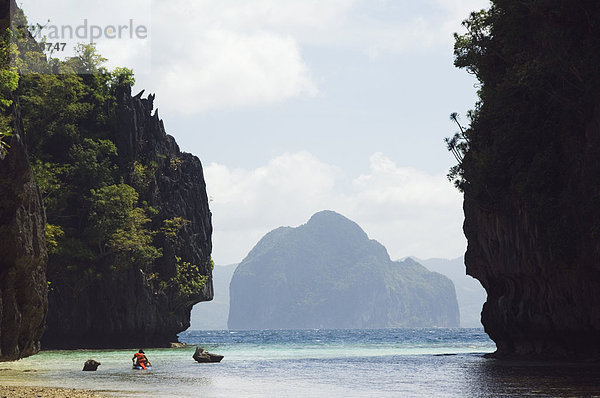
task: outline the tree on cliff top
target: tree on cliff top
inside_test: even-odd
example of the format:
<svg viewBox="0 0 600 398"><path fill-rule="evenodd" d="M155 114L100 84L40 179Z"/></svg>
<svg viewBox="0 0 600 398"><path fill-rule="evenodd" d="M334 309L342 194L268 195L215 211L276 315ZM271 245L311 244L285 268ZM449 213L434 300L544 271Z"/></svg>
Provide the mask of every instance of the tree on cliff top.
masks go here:
<svg viewBox="0 0 600 398"><path fill-rule="evenodd" d="M92 74L105 72L105 69L101 66L108 60L98 52L95 44L91 43L87 44L79 43L75 48L76 56L70 58L66 60L65 64L73 69L73 71L80 74Z"/></svg>

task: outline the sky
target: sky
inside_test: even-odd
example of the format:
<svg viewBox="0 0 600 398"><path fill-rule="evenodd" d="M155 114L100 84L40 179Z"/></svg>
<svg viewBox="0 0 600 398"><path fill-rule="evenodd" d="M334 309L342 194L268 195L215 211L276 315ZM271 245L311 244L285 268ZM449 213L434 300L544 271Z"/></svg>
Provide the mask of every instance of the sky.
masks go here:
<svg viewBox="0 0 600 398"><path fill-rule="evenodd" d="M77 42L95 41L109 68L128 66L137 74L133 92L156 93L155 104L169 134L175 137L182 150L197 155L203 163L213 222L213 261L222 265L240 262L264 234L277 227L303 225L316 211L331 209L357 222L371 238L383 243L393 260L409 256L421 258L456 258L463 254L467 244L462 231L462 196L445 177L454 160L442 141L457 130L448 117L452 111L464 115L476 102L476 80L466 72L453 67L453 32L464 33L461 22L473 11L488 7L488 0L200 0L193 1L111 0L23 0L18 2L33 23L43 24L49 42L67 43L64 51L55 51L53 56L68 57ZM64 26L70 26L81 37L68 37ZM50 27L57 27L62 33L50 38Z"/></svg>

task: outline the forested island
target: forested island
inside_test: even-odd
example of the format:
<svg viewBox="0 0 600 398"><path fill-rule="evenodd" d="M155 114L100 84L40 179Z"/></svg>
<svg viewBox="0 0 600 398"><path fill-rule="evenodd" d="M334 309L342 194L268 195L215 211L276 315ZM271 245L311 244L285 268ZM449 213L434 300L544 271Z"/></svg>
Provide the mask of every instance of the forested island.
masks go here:
<svg viewBox="0 0 600 398"><path fill-rule="evenodd" d="M453 283L445 276L430 271L410 258L403 261L392 261L385 248L379 242L369 239L367 235L356 223L333 211L322 211L313 215L307 223L295 228L282 226L266 234L236 268L230 286L230 304L228 329L297 329L316 328L335 329L344 328L369 329L399 327L459 327L459 311Z"/></svg>
<svg viewBox="0 0 600 398"><path fill-rule="evenodd" d="M177 339L177 333L189 327L190 311L195 302L212 299L211 220L201 162L197 157L180 151L173 137L166 134L164 125L153 105L154 95L130 95L134 79L132 70L126 68L106 69L103 58L92 44L78 45L75 56L62 61L46 57L26 29L26 18L14 1L2 3L1 25L0 116L0 220L1 358L14 359L38 352L41 336L43 348L70 348L164 346Z"/></svg>

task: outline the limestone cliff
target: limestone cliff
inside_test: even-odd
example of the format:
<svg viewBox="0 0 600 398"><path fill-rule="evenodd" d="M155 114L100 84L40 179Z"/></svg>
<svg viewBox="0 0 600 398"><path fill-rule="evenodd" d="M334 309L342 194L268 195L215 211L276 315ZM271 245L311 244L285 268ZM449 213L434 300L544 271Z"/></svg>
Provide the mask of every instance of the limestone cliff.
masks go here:
<svg viewBox="0 0 600 398"><path fill-rule="evenodd" d="M197 157L180 151L173 137L167 135L153 103L154 96L131 95L133 72L125 68L110 71L102 67L102 59L91 44L64 61L48 60L33 37L24 28L30 24L14 0L0 0L0 26L3 33L11 23L12 34L3 34L0 40L2 49L0 95L0 154L5 143L11 147L0 165L0 359L13 359L39 351L47 308L47 328L42 341L43 348L67 348L164 346L177 339L177 333L189 327L191 308L196 302L212 299L211 220L201 162Z"/></svg>
<svg viewBox="0 0 600 398"><path fill-rule="evenodd" d="M229 329L364 328L411 327L459 327L458 305L452 281L440 274L430 272L421 265L410 259L399 262L391 261L385 248L379 243L370 239L356 223L332 211L315 213L307 223L295 228L281 227L265 235L236 269L230 284L230 307L228 325Z"/></svg>
<svg viewBox="0 0 600 398"><path fill-rule="evenodd" d="M578 151L560 161L566 175L565 184L558 187L559 195L570 198L571 203L553 216L565 222L561 244L555 245L549 241L548 229L553 220L537 220L531 215L536 209L518 197L506 198L503 209L490 209L473 197L468 189L465 193L464 210L465 216L464 231L469 243L465 258L468 273L480 281L489 295L483 308L481 321L486 331L497 344L497 356L517 358L600 358L600 344L598 340L600 328L600 245L597 237L598 215L597 198L589 194L597 189L597 176L600 171L600 112L589 123ZM561 252L561 245L568 245L568 256Z"/></svg>
<svg viewBox="0 0 600 398"><path fill-rule="evenodd" d="M19 115L15 112L13 120L16 126L15 135L6 140L10 148L4 159L0 158L0 360L13 360L37 353L40 348L40 339L44 330L47 307L47 295L46 266L47 258L44 233L45 217L41 195L34 181L25 145L23 141Z"/></svg>
<svg viewBox="0 0 600 398"><path fill-rule="evenodd" d="M464 190L464 231L469 243L465 258L467 273L480 280L488 295L482 314L482 322L486 331L497 344L496 357L514 358L600 359L600 242L600 186L598 178L600 174L600 74L597 66L600 61L600 2L578 2L575 8L571 3L552 0L514 2L506 0L494 0L489 11L472 15L465 25L470 28L469 33L456 39L456 65L474 73L481 82L480 101L471 116L471 125L456 136L463 147L455 146L453 150L463 151L464 159L458 166L460 187Z"/></svg>
<svg viewBox="0 0 600 398"><path fill-rule="evenodd" d="M39 190L34 180L25 142L23 126L17 96L3 85L1 98L13 103L9 106L0 106L0 119L3 132L10 131L13 135L9 137L0 137L9 150L5 153L0 147L0 361L17 359L37 353L40 348L40 339L43 332L47 309L47 287L46 274L47 256L44 232L45 226L45 215ZM0 5L0 31L4 34L10 22L10 11L16 7L14 0L1 0ZM1 59L0 68L6 69L6 59ZM8 76L3 74L4 79Z"/></svg>
<svg viewBox="0 0 600 398"><path fill-rule="evenodd" d="M135 185L132 165L139 164L149 165L149 180L138 190L142 201L158 213L152 218L156 230L160 230L162 220L178 217L185 221L177 233L177 239L169 239L158 233L153 242L163 253L151 267L142 268L128 263L125 259L108 256L96 264L97 274L84 275L73 285L61 261L50 262L48 276L52 283L49 299L48 327L43 339L44 347L66 348L164 346L177 339L177 334L189 327L191 306L201 301L211 300L213 296L210 259L212 226L201 162L196 156L181 152L173 137L166 134L163 123L153 109L153 95L143 98L141 93L133 98L129 87L121 87L117 92L116 116L112 138L117 147L121 172L126 183ZM191 288L186 291L182 285L188 283L185 275L175 283L173 278L179 275L179 268L183 263L193 268L195 276L207 275L208 277L200 291Z"/></svg>

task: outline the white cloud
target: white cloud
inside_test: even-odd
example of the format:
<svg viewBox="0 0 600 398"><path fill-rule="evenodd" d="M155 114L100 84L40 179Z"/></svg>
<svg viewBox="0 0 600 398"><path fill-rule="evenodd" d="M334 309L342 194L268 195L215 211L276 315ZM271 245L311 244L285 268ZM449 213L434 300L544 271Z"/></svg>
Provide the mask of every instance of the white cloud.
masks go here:
<svg viewBox="0 0 600 398"><path fill-rule="evenodd" d="M178 0L153 3L153 72L148 81L142 80L143 85L152 87L161 94L158 99L161 108L178 113L191 114L214 110L237 108L276 103L299 96L315 96L319 91L312 79L310 70L302 56L300 46L295 37L280 29L273 28L273 20L284 22L288 17L280 12L286 8L282 2L259 1L255 2L237 1L201 1L193 2Z"/></svg>
<svg viewBox="0 0 600 398"><path fill-rule="evenodd" d="M149 80L142 79L139 84L161 93L157 99L160 106L168 111L190 114L213 110L228 109L276 103L300 96L315 96L319 91L307 62L303 57L302 49L307 46L358 51L371 57L407 51L423 51L441 45L448 47L452 44L452 33L460 29L460 23L472 10L481 8L488 3L483 0L429 0L415 6L413 2L400 2L361 0L232 0L228 1L212 0L194 1L175 0L167 2L153 2L153 74Z"/></svg>
<svg viewBox="0 0 600 398"><path fill-rule="evenodd" d="M380 153L371 156L369 172L349 180L338 168L323 162L306 152L277 156L266 165L253 170L231 169L226 166L213 163L204 170L211 202L214 230L213 241L214 251L213 258L220 264L239 262L265 233L280 226L296 226L306 222L313 213L325 209L334 210L357 222L370 236L386 246L393 259L413 255L424 258L460 256L466 245L461 229L462 220L461 197L443 175L435 176L410 168L402 168Z"/></svg>
<svg viewBox="0 0 600 398"><path fill-rule="evenodd" d="M232 109L277 103L300 96L315 96L319 90L303 51L307 46L358 51L373 57L389 53L427 49L452 43L451 33L460 29L460 22L472 10L484 7L489 2L482 0L428 0L418 3L406 1L338 0L200 0L192 2L185 0L134 0L123 2L91 0L83 7L74 0L23 0L25 8L35 21L43 23L49 18L54 22L79 23L85 18L102 25L126 23L130 18L149 27L149 40L106 40L99 44L100 51L110 60L110 66L130 66L137 74L137 87L158 93L157 102L164 114L195 114L213 110Z"/></svg>
<svg viewBox="0 0 600 398"><path fill-rule="evenodd" d="M462 233L462 197L448 181L445 175L433 175L411 168L402 168L380 153L370 156L370 172L353 179L353 189L352 208L348 209L354 215L355 219L374 239L378 240L386 246L391 256L395 259L410 255L422 258L439 257L453 257L461 255L465 246L465 239Z"/></svg>
<svg viewBox="0 0 600 398"><path fill-rule="evenodd" d="M215 219L215 225L222 220L221 231L231 231L237 233L242 229L264 229L266 225L274 228L281 225L290 225L302 222L307 214L297 214L302 211L317 211L331 192L335 189L336 177L341 173L337 168L323 163L307 152L300 152L292 154L285 154L274 158L266 165L253 170L233 169L214 163L205 168L208 193L212 200L211 206ZM257 217L261 221L257 224Z"/></svg>
<svg viewBox="0 0 600 398"><path fill-rule="evenodd" d="M243 35L237 32L219 29L202 32L189 46L185 59L175 54L169 58L172 62L156 65L153 74L160 76L156 87L162 98L168 100L160 102L170 108L169 103L182 113L194 113L203 111L274 103L301 95L316 95L318 91L311 79L309 69L302 60L297 43L290 37L283 37L265 32Z"/></svg>

